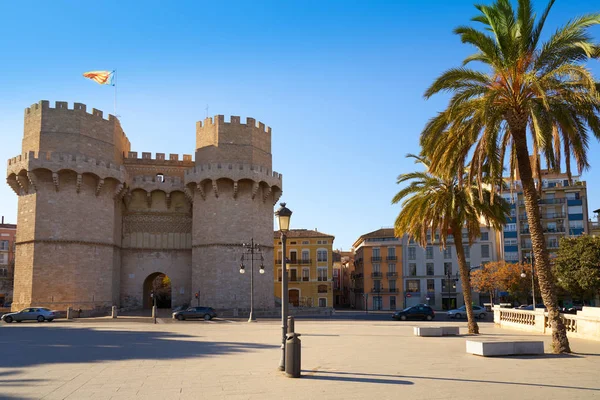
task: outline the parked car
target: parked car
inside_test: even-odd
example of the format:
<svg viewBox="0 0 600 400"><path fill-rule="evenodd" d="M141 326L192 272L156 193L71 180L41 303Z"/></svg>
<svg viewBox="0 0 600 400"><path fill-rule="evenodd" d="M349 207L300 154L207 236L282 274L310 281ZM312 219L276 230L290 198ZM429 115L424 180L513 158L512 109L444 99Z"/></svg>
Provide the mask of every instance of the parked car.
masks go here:
<svg viewBox="0 0 600 400"><path fill-rule="evenodd" d="M416 306L408 307L403 310L395 312L392 316L393 319L397 320L420 319L429 321L435 319L435 312L430 306L426 305L418 305Z"/></svg>
<svg viewBox="0 0 600 400"><path fill-rule="evenodd" d="M37 320L38 322L51 321L57 317L55 312L43 307L32 307L30 308L26 308L20 311L11 313L3 314L2 319L5 323L10 323L14 321L19 322L27 320Z"/></svg>
<svg viewBox="0 0 600 400"><path fill-rule="evenodd" d="M459 319L467 316L466 308L467 307L463 306L462 307L448 311L448 313L447 314L449 318L455 318ZM473 307L473 311L475 318L478 318L482 319L486 318L487 314L485 308L478 306L475 305L471 307Z"/></svg>
<svg viewBox="0 0 600 400"><path fill-rule="evenodd" d="M203 318L205 320L210 320L213 318L218 317L214 309L210 307L190 307L185 310L175 312L172 314L172 318L181 321L188 319L199 319Z"/></svg>
<svg viewBox="0 0 600 400"><path fill-rule="evenodd" d="M530 311L534 310L534 309L533 305L522 305L518 307L515 307L515 309L526 310L530 310ZM547 310L544 304L536 304L535 308L537 309L540 308L544 309L546 312Z"/></svg>

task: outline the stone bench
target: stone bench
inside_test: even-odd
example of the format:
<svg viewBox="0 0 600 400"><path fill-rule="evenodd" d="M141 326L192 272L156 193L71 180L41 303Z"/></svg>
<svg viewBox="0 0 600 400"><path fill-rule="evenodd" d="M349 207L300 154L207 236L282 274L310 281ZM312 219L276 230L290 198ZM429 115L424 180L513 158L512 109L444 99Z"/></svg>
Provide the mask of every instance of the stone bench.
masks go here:
<svg viewBox="0 0 600 400"><path fill-rule="evenodd" d="M466 340L466 352L472 354L486 357L493 356L526 355L535 355L544 354L544 346L543 341L496 341L474 340Z"/></svg>
<svg viewBox="0 0 600 400"><path fill-rule="evenodd" d="M459 326L445 326L443 327L414 327L413 330L415 336L428 337L437 337L455 335L459 335Z"/></svg>

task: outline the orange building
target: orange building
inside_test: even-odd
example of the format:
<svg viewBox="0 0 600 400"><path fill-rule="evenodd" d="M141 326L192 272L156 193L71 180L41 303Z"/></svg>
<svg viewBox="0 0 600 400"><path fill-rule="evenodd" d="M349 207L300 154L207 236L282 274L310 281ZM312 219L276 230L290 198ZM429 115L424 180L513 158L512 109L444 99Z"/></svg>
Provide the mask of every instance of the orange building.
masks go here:
<svg viewBox="0 0 600 400"><path fill-rule="evenodd" d="M4 217L2 217L0 225L0 307L6 302L10 302L12 298L13 288L14 264L16 233L17 224L10 224L4 223Z"/></svg>
<svg viewBox="0 0 600 400"><path fill-rule="evenodd" d="M350 301L352 306L357 309L380 310L394 310L402 307L403 301L402 274L402 243L401 238L394 237L394 228L384 228L360 236L353 246L355 252L354 259L355 270L352 276L352 283Z"/></svg>

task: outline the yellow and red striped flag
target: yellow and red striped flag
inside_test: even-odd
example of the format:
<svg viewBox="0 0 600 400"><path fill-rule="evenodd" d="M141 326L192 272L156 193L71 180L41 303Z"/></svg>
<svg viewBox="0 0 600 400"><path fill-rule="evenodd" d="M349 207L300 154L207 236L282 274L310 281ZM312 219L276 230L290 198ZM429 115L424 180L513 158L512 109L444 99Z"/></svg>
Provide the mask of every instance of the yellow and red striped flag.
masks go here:
<svg viewBox="0 0 600 400"><path fill-rule="evenodd" d="M113 75L114 71L90 71L84 73L83 76L92 80L102 85L113 85Z"/></svg>

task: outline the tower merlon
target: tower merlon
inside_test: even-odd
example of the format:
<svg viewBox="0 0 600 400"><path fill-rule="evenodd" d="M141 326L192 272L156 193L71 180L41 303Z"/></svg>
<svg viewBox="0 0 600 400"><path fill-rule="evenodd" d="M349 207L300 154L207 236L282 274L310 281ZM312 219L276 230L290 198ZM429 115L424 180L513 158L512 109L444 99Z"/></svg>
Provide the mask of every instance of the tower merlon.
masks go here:
<svg viewBox="0 0 600 400"><path fill-rule="evenodd" d="M266 133L271 134L271 128L267 126L263 123L259 121L258 124L254 118L248 117L246 118L246 122L242 124L240 116L230 116L229 122L226 121L224 115L217 115L213 117L215 118L209 117L205 118L204 121L199 121L196 123L197 129L202 128L206 128L212 126L218 126L222 124L229 125L244 125L256 128Z"/></svg>

